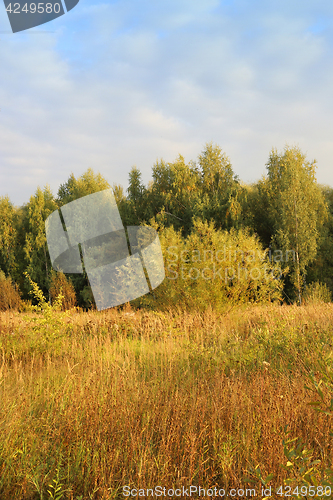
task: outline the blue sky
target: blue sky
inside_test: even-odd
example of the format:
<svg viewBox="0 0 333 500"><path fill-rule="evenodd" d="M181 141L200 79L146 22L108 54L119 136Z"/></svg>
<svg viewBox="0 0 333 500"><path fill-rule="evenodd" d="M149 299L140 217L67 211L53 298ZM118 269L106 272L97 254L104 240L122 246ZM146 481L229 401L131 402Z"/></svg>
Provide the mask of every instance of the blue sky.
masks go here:
<svg viewBox="0 0 333 500"><path fill-rule="evenodd" d="M42 26L12 35L4 6L0 6L0 197L8 194L15 206L27 202L38 186L50 185L55 195L72 171L77 177L90 167L99 172L112 184L121 184L127 189L129 171L134 164L141 170L145 184L151 179L151 168L157 159L173 162L180 153L188 161L197 159L206 142L216 142L230 158L234 171L244 182L254 182L267 172L265 165L272 147L282 151L286 144L298 145L310 160L318 160L317 178L320 183L333 186L333 4L327 1L291 1L143 0L103 1L82 0L70 13Z"/></svg>

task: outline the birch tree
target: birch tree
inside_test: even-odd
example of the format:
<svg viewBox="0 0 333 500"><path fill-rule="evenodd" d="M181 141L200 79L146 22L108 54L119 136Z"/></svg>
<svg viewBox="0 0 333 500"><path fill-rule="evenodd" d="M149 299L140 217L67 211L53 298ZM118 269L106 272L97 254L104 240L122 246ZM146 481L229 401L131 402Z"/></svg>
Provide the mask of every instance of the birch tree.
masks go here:
<svg viewBox="0 0 333 500"><path fill-rule="evenodd" d="M322 193L317 183L315 174L316 170L316 161L309 162L299 148L286 146L283 154L279 154L275 149L272 150L267 164L268 176L268 195L269 205L267 214L272 223L274 247L282 252L283 266L289 268L291 281L296 291L298 302L301 306L302 300L302 289L307 267L315 258L317 254L319 237L321 228L328 216L328 208Z"/></svg>
<svg viewBox="0 0 333 500"><path fill-rule="evenodd" d="M8 276L10 275L14 277L17 267L17 260L16 256L17 244L17 224L18 216L17 211L11 202L8 196L0 197L0 269Z"/></svg>
<svg viewBox="0 0 333 500"><path fill-rule="evenodd" d="M242 208L240 200L243 194L238 178L234 173L229 159L219 146L212 143L207 143L204 149L198 158L198 164L201 175L201 189L202 211L199 215L203 219L209 221L214 221L217 228L224 229L229 229L234 226L237 227L242 215Z"/></svg>
<svg viewBox="0 0 333 500"><path fill-rule="evenodd" d="M62 184L59 188L57 196L57 200L59 207L84 196L110 188L110 185L106 179L99 173L96 173L90 168L78 178L75 178L73 172L69 177L66 183Z"/></svg>
<svg viewBox="0 0 333 500"><path fill-rule="evenodd" d="M49 186L46 186L43 191L39 186L37 189L34 196L31 196L28 204L24 207L23 230L25 237L23 248L25 267L26 272L30 275L31 279L37 283L44 293L49 289L49 275L51 268L50 258L48 253L45 228L45 221L50 214L58 208Z"/></svg>

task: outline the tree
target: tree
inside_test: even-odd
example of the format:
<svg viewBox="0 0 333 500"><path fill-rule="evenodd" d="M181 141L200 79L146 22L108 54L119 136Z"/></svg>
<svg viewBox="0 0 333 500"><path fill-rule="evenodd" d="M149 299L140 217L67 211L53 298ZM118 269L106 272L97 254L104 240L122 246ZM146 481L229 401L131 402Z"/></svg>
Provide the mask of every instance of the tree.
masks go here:
<svg viewBox="0 0 333 500"><path fill-rule="evenodd" d="M111 188L108 182L100 173L94 174L96 173L90 167L86 172L76 179L72 172L70 176L66 183L62 184L59 188L57 196L57 202L60 207L70 202L87 195L103 190Z"/></svg>
<svg viewBox="0 0 333 500"><path fill-rule="evenodd" d="M317 255L313 263L309 267L307 273L307 282L318 282L325 283L329 288L332 293L333 291L333 188L326 186L319 186L327 203L329 212L328 222L323 226L318 243L318 250Z"/></svg>
<svg viewBox="0 0 333 500"><path fill-rule="evenodd" d="M250 185L245 185L245 190L246 192L242 206L243 220L244 226L249 228L259 236L261 242L265 248L269 247L273 235L272 222L269 216L269 209L270 203L268 197L268 178L264 178Z"/></svg>
<svg viewBox="0 0 333 500"><path fill-rule="evenodd" d="M67 279L64 273L52 270L51 274L50 291L50 295L52 302L57 298L59 294L63 294L62 310L64 311L72 308L76 306L77 301L74 287L70 279Z"/></svg>
<svg viewBox="0 0 333 500"><path fill-rule="evenodd" d="M149 205L153 208L153 215L158 217L163 212L167 227L172 225L176 230L181 229L184 236L188 234L192 227L192 220L196 213L199 203L201 194L200 189L200 176L199 171L194 162L186 164L183 156L179 155L175 162L167 164L162 160L154 165L153 170L153 183L148 192Z"/></svg>
<svg viewBox="0 0 333 500"><path fill-rule="evenodd" d="M132 225L133 225L132 218L133 214L131 213L130 204L124 193L124 188L120 185L114 184L112 188L112 189L122 221L125 226Z"/></svg>
<svg viewBox="0 0 333 500"><path fill-rule="evenodd" d="M202 188L203 192L208 194L223 193L227 191L232 186L236 180L230 161L226 154L222 152L221 148L217 145L215 145L211 142L206 144L205 148L199 156L199 165L201 170Z"/></svg>
<svg viewBox="0 0 333 500"><path fill-rule="evenodd" d="M38 186L34 196L31 196L28 204L24 206L21 231L24 235L23 254L24 270L31 276L32 280L37 282L38 286L46 293L49 289L49 275L51 268L50 258L47 249L47 245L45 227L45 221L50 214L58 208L57 204L51 191L48 185L43 190Z"/></svg>
<svg viewBox="0 0 333 500"><path fill-rule="evenodd" d="M18 267L16 254L17 248L17 234L18 212L10 201L9 196L0 197L0 267L8 277L10 275L15 276Z"/></svg>
<svg viewBox="0 0 333 500"><path fill-rule="evenodd" d="M203 220L214 221L217 228L224 229L228 229L234 226L237 227L242 215L241 204L239 199L242 193L242 189L239 183L238 177L234 173L229 159L219 146L212 143L207 143L204 150L199 156L198 161L201 178L200 186L201 190L201 214L199 214Z"/></svg>
<svg viewBox="0 0 333 500"><path fill-rule="evenodd" d="M171 182L171 187L168 199L166 198L165 210L170 222L177 229L182 229L183 236L187 236L191 231L193 227L193 218L197 215L200 210L201 191L200 190L200 173L198 168L194 162L190 161L187 165L183 156L179 155L175 162L167 164L170 171L169 175Z"/></svg>
<svg viewBox="0 0 333 500"><path fill-rule="evenodd" d="M130 172L129 177L129 186L127 190L129 200L133 201L133 203L137 203L141 200L144 195L146 190L145 187L142 182L142 175L139 169L135 166L133 166Z"/></svg>
<svg viewBox="0 0 333 500"><path fill-rule="evenodd" d="M306 156L296 147L291 148L286 146L283 154L278 154L274 148L270 155L267 165L268 175L267 189L269 205L268 212L274 234L272 244L287 256L284 265L290 268L291 281L297 292L298 302L302 304L302 287L307 267L316 257L321 227L327 219L328 215L327 205L322 193L317 184L315 175L316 161L310 162L306 161ZM288 260L291 252L293 257L292 261Z"/></svg>
<svg viewBox="0 0 333 500"><path fill-rule="evenodd" d="M128 195L127 198L127 202L126 221L124 221L126 225L136 225L150 219L149 218L153 215L151 210L149 215L147 212L148 206L147 191L142 181L142 175L139 169L135 166L133 166L129 174L129 186L127 190Z"/></svg>
<svg viewBox="0 0 333 500"><path fill-rule="evenodd" d="M174 180L174 171L171 164L166 163L162 160L155 163L152 169L153 184L152 184L149 195L150 203L153 208L154 215L156 215L164 208L170 217L177 218L177 215L172 213L172 201L173 195L172 191ZM170 219L170 224L172 224L176 221Z"/></svg>
<svg viewBox="0 0 333 500"><path fill-rule="evenodd" d="M152 226L160 230L159 234L165 266L166 278L161 285L154 290L154 294L145 295L137 300L137 304L144 305L155 308L185 307L200 310L211 306L225 310L236 304L247 303L263 303L277 300L281 301L283 283L275 277L280 274L280 266L270 263L267 256L268 252L264 250L255 235L250 235L247 229L216 230L213 221L209 222L194 218L191 234L184 238L180 231L175 231L174 227L159 227L156 223Z"/></svg>
<svg viewBox="0 0 333 500"><path fill-rule="evenodd" d="M90 168L77 179L72 172L66 183L62 184L59 189L57 195L57 201L59 208L71 202L83 197L103 190L110 189L110 185L106 179L99 173L96 174L93 169ZM78 300L78 306L85 308L90 308L93 301L93 296L86 272L84 270L83 274L66 274L73 284L75 289ZM119 187L116 186L113 191L120 195ZM84 219L87 214L81 214Z"/></svg>
<svg viewBox="0 0 333 500"><path fill-rule="evenodd" d="M17 285L13 283L10 276L6 276L4 272L0 269L0 311L5 311L11 309L19 309L22 303L20 293Z"/></svg>

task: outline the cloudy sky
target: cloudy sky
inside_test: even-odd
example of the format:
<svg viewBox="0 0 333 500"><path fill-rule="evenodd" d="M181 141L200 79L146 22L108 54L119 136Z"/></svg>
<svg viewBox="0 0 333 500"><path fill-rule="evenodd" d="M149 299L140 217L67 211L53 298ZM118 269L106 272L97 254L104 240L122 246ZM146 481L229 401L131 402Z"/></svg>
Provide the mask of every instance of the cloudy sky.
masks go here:
<svg viewBox="0 0 333 500"><path fill-rule="evenodd" d="M320 183L333 185L333 4L327 0L292 1L288 0L162 0L80 0L79 4L65 15L37 28L12 35L4 5L0 5L0 196L8 195L15 206L27 202L38 186L49 184L55 195L60 184L66 182L71 172L78 177L90 167L103 174L109 182L128 186L128 173L134 164L140 169L146 184L151 178L151 169L156 160L174 161L180 153L188 161L196 159L208 141L216 142L230 158L235 173L245 182L255 182L267 171L265 166L272 146L282 152L285 144L298 145L310 160L318 161L317 178Z"/></svg>

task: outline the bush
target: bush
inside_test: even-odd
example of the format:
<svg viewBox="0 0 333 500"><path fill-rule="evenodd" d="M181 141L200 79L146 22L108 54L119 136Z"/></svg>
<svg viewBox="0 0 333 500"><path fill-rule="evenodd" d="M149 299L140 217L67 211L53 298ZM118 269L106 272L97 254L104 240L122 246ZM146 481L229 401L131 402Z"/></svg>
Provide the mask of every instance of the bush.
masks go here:
<svg viewBox="0 0 333 500"><path fill-rule="evenodd" d="M13 283L10 276L6 277L5 273L0 269L0 311L6 311L10 309L18 310L21 306L22 302L20 293L17 285Z"/></svg>
<svg viewBox="0 0 333 500"><path fill-rule="evenodd" d="M133 303L147 306L161 308L177 306L202 310L210 306L223 308L244 303L261 303L273 301L281 301L283 283L281 278L282 272L278 265L270 262L267 254L256 237L249 235L247 230L236 230L226 231L216 230L213 223L203 222L199 220L194 220L194 227L190 235L185 239L172 228L162 228L159 234L164 260L166 278L161 285L150 294L144 296Z"/></svg>
<svg viewBox="0 0 333 500"><path fill-rule="evenodd" d="M96 310L96 307L93 294L90 286L86 285L80 292L80 296L82 308L86 310Z"/></svg>
<svg viewBox="0 0 333 500"><path fill-rule="evenodd" d="M304 304L319 303L328 303L332 301L331 293L329 289L326 284L318 281L308 284L304 296Z"/></svg>
<svg viewBox="0 0 333 500"><path fill-rule="evenodd" d="M52 271L51 280L50 291L49 289L51 301L53 303L60 293L63 297L62 308L63 311L71 309L75 307L77 302L75 291L74 287L70 279L67 279L63 272Z"/></svg>
<svg viewBox="0 0 333 500"><path fill-rule="evenodd" d="M21 303L19 310L19 312L32 312L34 311L33 307L32 300L28 299L29 300L22 300Z"/></svg>

